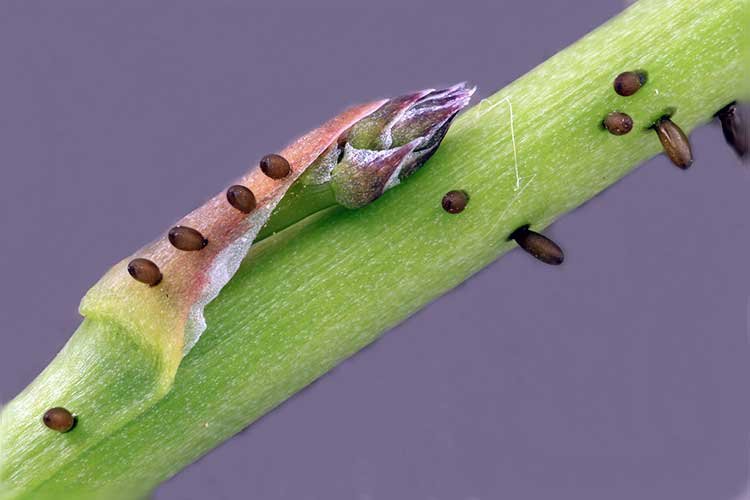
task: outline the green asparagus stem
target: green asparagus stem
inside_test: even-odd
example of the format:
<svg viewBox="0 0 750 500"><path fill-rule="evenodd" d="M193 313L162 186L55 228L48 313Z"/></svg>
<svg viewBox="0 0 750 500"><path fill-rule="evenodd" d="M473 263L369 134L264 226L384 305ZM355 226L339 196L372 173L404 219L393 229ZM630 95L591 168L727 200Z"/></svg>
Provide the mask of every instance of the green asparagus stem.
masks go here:
<svg viewBox="0 0 750 500"><path fill-rule="evenodd" d="M300 221L309 216L336 205L334 193L328 184L307 186L300 183L292 187L276 209L273 215L259 233L256 241L260 241Z"/></svg>
<svg viewBox="0 0 750 500"><path fill-rule="evenodd" d="M234 434L438 296L445 293L513 247L507 237L525 223L536 231L592 197L661 149L651 125L666 113L686 132L711 119L714 113L734 100L749 98L747 73L750 0L644 0L457 119L435 156L407 181L359 210L332 208L265 239L251 250L247 262L206 310L208 329L179 366L172 388L165 391L164 372L158 346L125 333L115 318L90 315L47 369L0 413L0 498L138 498L148 494L155 486ZM40 420L45 409L62 405L78 415L78 425L64 435L45 428ZM611 85L615 76L628 69L648 72L647 83L630 98L616 95ZM610 134L600 124L612 110L627 113L634 121L633 131L620 137ZM448 215L439 205L444 192L454 189L467 190L471 199L462 214ZM279 228L324 206L316 196L286 208L288 218Z"/></svg>

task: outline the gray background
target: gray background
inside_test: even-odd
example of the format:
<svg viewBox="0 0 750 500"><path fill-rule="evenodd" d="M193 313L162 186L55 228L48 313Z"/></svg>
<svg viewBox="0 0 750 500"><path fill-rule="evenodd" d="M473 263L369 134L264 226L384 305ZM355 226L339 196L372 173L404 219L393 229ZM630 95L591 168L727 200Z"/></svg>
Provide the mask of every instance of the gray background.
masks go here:
<svg viewBox="0 0 750 500"><path fill-rule="evenodd" d="M160 488L156 499L392 499L427 500L552 499L728 499L740 496L748 474L748 324L750 268L747 264L750 169L741 167L712 124L692 134L698 162L684 174L660 156L549 230L566 247L568 260L561 269L547 268L516 250L419 314ZM352 103L466 79L478 84L480 98L503 86L621 10L622 0L494 2L494 7L459 2L441 7L433 2L358 8L330 3L303 10L289 3L268 9L241 2L66 2L4 1L0 3L0 277L0 325L0 401L8 401L48 363L78 324L77 303L84 292L110 265L144 243L239 174L256 159Z"/></svg>

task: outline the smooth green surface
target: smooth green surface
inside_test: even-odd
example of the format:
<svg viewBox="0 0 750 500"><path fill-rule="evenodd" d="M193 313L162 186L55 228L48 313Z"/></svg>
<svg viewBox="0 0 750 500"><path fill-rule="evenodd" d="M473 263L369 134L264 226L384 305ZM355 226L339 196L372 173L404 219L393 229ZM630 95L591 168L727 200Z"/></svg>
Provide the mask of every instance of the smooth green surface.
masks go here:
<svg viewBox="0 0 750 500"><path fill-rule="evenodd" d="M317 185L308 185L298 182L285 195L266 224L259 233L255 241L258 242L296 223L312 214L336 205L335 196L329 184Z"/></svg>
<svg viewBox="0 0 750 500"><path fill-rule="evenodd" d="M650 124L668 110L674 110L673 120L688 132L730 101L749 95L742 53L746 54L749 0L645 0L458 118L436 155L417 174L370 206L355 211L336 209L257 244L243 268L206 311L208 329L179 367L173 390L147 410L143 404L160 372L148 346L133 343L109 321L87 320L49 369L3 411L0 422L0 475L2 498L133 498L147 494L153 487L222 442L438 296L457 285L512 247L506 238L517 227L527 223L537 230L589 199L661 149ZM74 403L81 427L66 435L52 434L38 420L47 407ZM612 92L612 80L620 71L646 69L650 81L634 96L625 99ZM636 128L627 136L615 137L602 129L601 118L614 109L632 115ZM466 189L472 198L465 212L449 216L440 206L441 195L452 189Z"/></svg>
<svg viewBox="0 0 750 500"><path fill-rule="evenodd" d="M59 464L76 460L79 454L93 442L99 441L139 415L159 399L162 357L152 349L133 343L138 337L129 335L113 322L93 322L85 321L59 354L33 383L4 409L0 423L2 431L2 460L3 488L9 483L26 491L55 472ZM46 408L62 405L78 417L75 428L66 434L60 434L43 426L41 417Z"/></svg>

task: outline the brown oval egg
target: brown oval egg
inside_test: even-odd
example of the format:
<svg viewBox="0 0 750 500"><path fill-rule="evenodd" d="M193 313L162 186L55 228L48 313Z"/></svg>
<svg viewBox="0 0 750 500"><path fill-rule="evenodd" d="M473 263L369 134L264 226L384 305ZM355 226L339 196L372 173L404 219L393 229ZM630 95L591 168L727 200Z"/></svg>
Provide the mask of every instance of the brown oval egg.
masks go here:
<svg viewBox="0 0 750 500"><path fill-rule="evenodd" d="M514 240L522 249L537 259L547 264L554 265L559 265L563 263L564 259L564 254L561 248L550 239L541 234L530 230L527 225L513 232L510 238Z"/></svg>
<svg viewBox="0 0 750 500"><path fill-rule="evenodd" d="M622 96L630 96L636 93L646 82L646 77L643 72L629 71L619 74L615 79L613 85L616 93Z"/></svg>
<svg viewBox="0 0 750 500"><path fill-rule="evenodd" d="M747 156L750 142L750 132L741 110L736 103L733 103L723 108L717 114L721 122L723 134L727 143L731 146L739 157L743 159Z"/></svg>
<svg viewBox="0 0 750 500"><path fill-rule="evenodd" d="M452 214L457 214L463 211L467 205L469 200L468 194L462 190L452 190L444 195L441 203L444 210Z"/></svg>
<svg viewBox="0 0 750 500"><path fill-rule="evenodd" d="M52 430L62 433L68 432L75 426L76 420L74 416L67 409L60 407L56 407L47 410L44 414L42 419L45 426Z"/></svg>
<svg viewBox="0 0 750 500"><path fill-rule="evenodd" d="M197 230L184 226L176 226L169 230L168 236L170 243L177 249L185 251L198 251L204 248L208 244L208 240Z"/></svg>
<svg viewBox="0 0 750 500"><path fill-rule="evenodd" d="M612 112L606 116L603 122L604 127L613 135L623 135L628 133L632 130L633 124L632 118L627 114L619 112Z"/></svg>
<svg viewBox="0 0 750 500"><path fill-rule="evenodd" d="M148 259L136 258L131 261L128 265L128 272L135 280L153 287L159 284L162 279L162 274L157 265Z"/></svg>
<svg viewBox="0 0 750 500"><path fill-rule="evenodd" d="M291 167L288 161L284 157L277 154L269 154L260 159L260 168L265 175L273 179L280 179L289 175L291 171Z"/></svg>
<svg viewBox="0 0 750 500"><path fill-rule="evenodd" d="M667 117L662 117L653 127L656 132L665 152L672 162L681 169L687 169L693 164L693 156L689 140L680 127L673 122Z"/></svg>
<svg viewBox="0 0 750 500"><path fill-rule="evenodd" d="M256 199L252 191L246 187L241 185L234 185L227 189L226 195L228 202L235 208L240 211L247 214L253 211L257 204Z"/></svg>

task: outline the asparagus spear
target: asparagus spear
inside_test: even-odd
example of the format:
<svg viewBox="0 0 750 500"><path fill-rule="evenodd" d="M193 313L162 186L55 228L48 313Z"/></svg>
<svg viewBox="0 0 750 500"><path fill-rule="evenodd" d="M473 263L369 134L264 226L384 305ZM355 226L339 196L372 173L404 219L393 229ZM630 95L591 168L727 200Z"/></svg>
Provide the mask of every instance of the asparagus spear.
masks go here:
<svg viewBox="0 0 750 500"><path fill-rule="evenodd" d="M165 392L165 374L172 369L157 346L141 333L135 335L106 315L90 314L62 352L38 378L0 414L0 489L7 498L134 498L148 493L155 485L247 425L397 323L513 247L508 239L522 227L538 232L563 213L584 202L663 148L653 126L666 116L685 134L732 102L749 98L746 75L748 1L704 0L689 3L671 0L645 0L457 119L433 159L401 186L359 210L331 210L261 241L250 252L247 262L206 309L207 329L180 364L172 386ZM63 405L79 418L73 430L63 434L44 428L41 418L47 409ZM646 69L648 79L635 93L624 97L613 90L613 80L622 72ZM610 134L601 122L614 110L629 115L635 126L625 135ZM441 202L449 191L464 191L468 201L458 214L445 211Z"/></svg>

